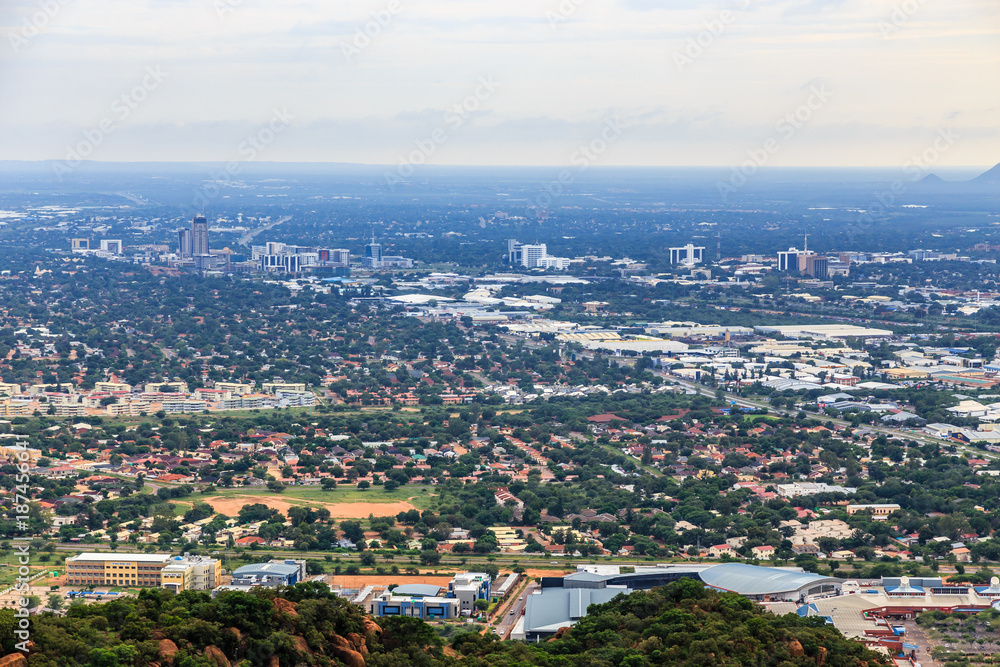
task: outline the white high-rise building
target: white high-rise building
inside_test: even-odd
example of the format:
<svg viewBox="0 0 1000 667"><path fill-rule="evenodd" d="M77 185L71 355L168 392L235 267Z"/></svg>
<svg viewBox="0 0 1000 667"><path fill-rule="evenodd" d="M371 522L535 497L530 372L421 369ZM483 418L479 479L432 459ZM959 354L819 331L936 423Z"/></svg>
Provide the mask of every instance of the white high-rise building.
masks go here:
<svg viewBox="0 0 1000 667"><path fill-rule="evenodd" d="M527 268L539 268L541 260L547 257L547 248L546 244L534 244L530 245L521 245L521 265Z"/></svg>
<svg viewBox="0 0 1000 667"><path fill-rule="evenodd" d="M670 263L673 265L681 264L687 266L692 266L703 262L705 247L697 247L690 243L682 247L673 247L669 249L670 253Z"/></svg>

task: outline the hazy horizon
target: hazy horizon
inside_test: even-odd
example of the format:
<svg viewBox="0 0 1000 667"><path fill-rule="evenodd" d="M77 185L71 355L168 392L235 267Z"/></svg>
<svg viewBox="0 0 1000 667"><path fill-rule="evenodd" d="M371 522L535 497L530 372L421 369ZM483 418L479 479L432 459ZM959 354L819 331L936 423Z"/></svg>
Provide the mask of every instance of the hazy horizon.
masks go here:
<svg viewBox="0 0 1000 667"><path fill-rule="evenodd" d="M372 165L443 165L734 166L750 160L761 166L898 167L924 158L933 169L961 165L994 165L1000 158L1000 131L995 120L1000 104L1000 9L990 0L958 0L948 3L884 0L685 0L664 8L648 0L465 0L354 0L332 5L311 0L276 3L263 0L10 0L0 10L0 85L6 100L0 112L0 159L205 162L246 161L349 163Z"/></svg>

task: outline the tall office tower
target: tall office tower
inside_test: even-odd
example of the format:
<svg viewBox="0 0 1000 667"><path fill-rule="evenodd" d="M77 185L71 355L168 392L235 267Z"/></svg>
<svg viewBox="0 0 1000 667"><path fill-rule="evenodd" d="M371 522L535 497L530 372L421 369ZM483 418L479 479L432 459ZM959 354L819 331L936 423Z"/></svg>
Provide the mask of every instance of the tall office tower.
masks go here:
<svg viewBox="0 0 1000 667"><path fill-rule="evenodd" d="M780 251L777 253L778 263L777 271L781 272L793 272L799 270L799 257L807 254L807 251L799 250L793 247L785 251Z"/></svg>
<svg viewBox="0 0 1000 667"><path fill-rule="evenodd" d="M348 265L350 264L350 251L347 249L331 249L330 254L329 261L333 263Z"/></svg>
<svg viewBox="0 0 1000 667"><path fill-rule="evenodd" d="M527 268L538 268L541 262L547 255L547 248L546 244L534 244L530 245L526 244L521 246L521 265Z"/></svg>
<svg viewBox="0 0 1000 667"><path fill-rule="evenodd" d="M805 268L802 272L814 278L820 278L824 279L829 277L829 259L823 256L811 254L806 257Z"/></svg>
<svg viewBox="0 0 1000 667"><path fill-rule="evenodd" d="M383 260L383 250L381 244L375 243L374 238L372 243L365 246L365 254L362 260L362 264L365 268L374 269L382 268Z"/></svg>
<svg viewBox="0 0 1000 667"><path fill-rule="evenodd" d="M195 256L206 255L210 255L208 223L204 216L195 216L192 223L192 254Z"/></svg>
<svg viewBox="0 0 1000 667"><path fill-rule="evenodd" d="M680 264L690 266L703 262L705 247L697 247L690 243L683 247L675 247L669 248L670 254L670 264L675 265Z"/></svg>
<svg viewBox="0 0 1000 667"><path fill-rule="evenodd" d="M190 258L193 253L193 237L191 229L182 229L178 231L178 238L179 246L178 253L181 258Z"/></svg>
<svg viewBox="0 0 1000 667"><path fill-rule="evenodd" d="M512 264L521 264L522 248L522 244L514 239L508 239L508 262Z"/></svg>

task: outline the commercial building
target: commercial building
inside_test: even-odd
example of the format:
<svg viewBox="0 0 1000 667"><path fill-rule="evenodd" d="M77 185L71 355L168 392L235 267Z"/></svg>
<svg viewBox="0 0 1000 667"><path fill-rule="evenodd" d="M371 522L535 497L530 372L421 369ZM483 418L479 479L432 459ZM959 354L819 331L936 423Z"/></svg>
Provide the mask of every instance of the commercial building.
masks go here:
<svg viewBox="0 0 1000 667"><path fill-rule="evenodd" d="M454 619L460 616L460 599L441 596L441 587L424 584L410 584L397 587L391 591L387 590L369 601L367 611L374 616L406 616L425 620Z"/></svg>
<svg viewBox="0 0 1000 667"><path fill-rule="evenodd" d="M101 240L100 245L100 251L113 255L121 255L123 251L123 245L121 239L112 240Z"/></svg>
<svg viewBox="0 0 1000 667"><path fill-rule="evenodd" d="M192 223L192 256L197 257L210 255L209 235L208 222L204 216L195 216Z"/></svg>
<svg viewBox="0 0 1000 667"><path fill-rule="evenodd" d="M221 561L203 556L186 556L173 558L161 571L161 587L178 592L189 590L211 591L221 583Z"/></svg>
<svg viewBox="0 0 1000 667"><path fill-rule="evenodd" d="M718 565L637 566L634 572L621 574L616 567L610 570L588 571L590 566L581 566L580 571L562 578L543 576L541 591L527 598L525 615L512 632L511 638L540 641L585 616L588 605L607 602L619 595L666 585L681 579L693 579L719 591L733 592L757 601L784 601L801 602L812 596L837 595L842 588L843 580L809 573L795 568L769 568L737 563L727 563Z"/></svg>
<svg viewBox="0 0 1000 667"><path fill-rule="evenodd" d="M476 611L475 604L477 600L490 600L491 580L487 573L462 573L455 576L445 590L438 586L426 584L416 584L399 586L365 599L363 603L369 613L379 616L407 616L425 619L447 619L473 615Z"/></svg>
<svg viewBox="0 0 1000 667"><path fill-rule="evenodd" d="M697 247L690 243L685 246L669 248L670 256L670 264L677 265L691 266L704 262L704 255L705 247Z"/></svg>
<svg viewBox="0 0 1000 667"><path fill-rule="evenodd" d="M287 562L283 561L248 565L239 568L234 571L230 585L234 587L247 588L257 586L266 586L273 587L294 585L304 578L304 566L295 561Z"/></svg>
<svg viewBox="0 0 1000 667"><path fill-rule="evenodd" d="M808 255L808 251L792 247L785 251L779 251L777 254L777 270L780 272L791 272L799 270L799 257L803 255Z"/></svg>
<svg viewBox="0 0 1000 667"><path fill-rule="evenodd" d="M362 267L370 269L375 269L382 268L383 252L382 245L374 241L364 246L364 256L362 260Z"/></svg>
<svg viewBox="0 0 1000 667"><path fill-rule="evenodd" d="M567 258L550 256L547 252L547 244L522 244L511 238L508 242L508 261L512 264L519 265L531 269L547 269L564 270L569 267L571 260Z"/></svg>
<svg viewBox="0 0 1000 667"><path fill-rule="evenodd" d="M215 559L198 556L173 557L168 554L131 554L85 553L67 559L67 584L74 586L119 586L156 588L163 587L179 592L185 590L212 590L221 580L221 562Z"/></svg>
<svg viewBox="0 0 1000 667"><path fill-rule="evenodd" d="M459 613L464 614L472 614L476 600L486 600L490 599L491 577L485 573L466 573L457 574L448 585L448 596L459 599Z"/></svg>

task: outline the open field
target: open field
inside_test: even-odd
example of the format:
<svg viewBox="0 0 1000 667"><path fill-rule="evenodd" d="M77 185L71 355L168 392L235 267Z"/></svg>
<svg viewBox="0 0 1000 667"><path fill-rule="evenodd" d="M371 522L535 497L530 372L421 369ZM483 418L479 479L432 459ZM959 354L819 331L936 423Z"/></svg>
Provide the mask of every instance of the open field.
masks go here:
<svg viewBox="0 0 1000 667"><path fill-rule="evenodd" d="M208 495L194 496L188 501L173 501L177 506L189 509L191 501L209 503L217 513L235 517L244 505L261 503L283 512L295 506L299 506L328 509L334 518L345 519L367 518L371 514L378 516L391 516L408 510L427 508L435 496L427 486L405 486L388 493L378 486L364 491L353 487L326 491L317 487L291 487L279 494L265 488L243 487L236 489L217 490Z"/></svg>

